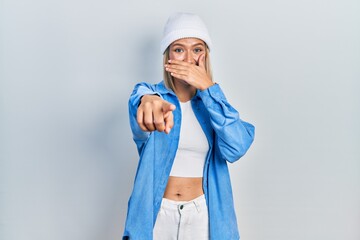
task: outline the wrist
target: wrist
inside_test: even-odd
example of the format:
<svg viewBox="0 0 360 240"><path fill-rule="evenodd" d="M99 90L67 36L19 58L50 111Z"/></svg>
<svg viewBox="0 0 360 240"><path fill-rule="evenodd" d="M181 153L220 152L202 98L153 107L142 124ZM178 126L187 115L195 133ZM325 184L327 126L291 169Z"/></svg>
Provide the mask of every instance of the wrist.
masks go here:
<svg viewBox="0 0 360 240"><path fill-rule="evenodd" d="M209 82L208 82L205 84L203 84L205 85L200 88L201 91L205 90L214 85L215 85L215 82L212 82L210 79Z"/></svg>

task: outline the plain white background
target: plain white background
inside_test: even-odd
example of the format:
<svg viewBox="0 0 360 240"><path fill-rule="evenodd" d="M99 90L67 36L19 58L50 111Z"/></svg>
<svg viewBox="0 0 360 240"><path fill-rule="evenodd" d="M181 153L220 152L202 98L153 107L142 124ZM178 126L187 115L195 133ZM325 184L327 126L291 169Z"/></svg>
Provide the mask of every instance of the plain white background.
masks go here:
<svg viewBox="0 0 360 240"><path fill-rule="evenodd" d="M248 154L230 167L239 226L242 240L302 240L337 239L360 240L360 82L360 2L356 0L254 1L146 1L95 1L1 0L0 5L1 32L0 45L0 230L0 240L106 240L121 239L126 212L137 163L137 155L128 124L127 100L135 83L140 81L159 82L162 76L160 45L162 30L169 14L178 11L194 12L200 15L208 26L214 45L211 54L215 81L221 85L229 100L239 111L242 118L256 125L256 139Z"/></svg>

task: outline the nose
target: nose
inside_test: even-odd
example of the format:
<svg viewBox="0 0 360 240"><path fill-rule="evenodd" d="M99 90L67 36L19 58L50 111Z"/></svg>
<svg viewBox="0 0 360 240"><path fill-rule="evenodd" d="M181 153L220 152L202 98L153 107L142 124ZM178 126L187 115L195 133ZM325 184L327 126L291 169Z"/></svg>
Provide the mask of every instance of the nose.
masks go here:
<svg viewBox="0 0 360 240"><path fill-rule="evenodd" d="M192 51L186 51L186 55L184 60L189 63L195 63L194 55L193 57Z"/></svg>

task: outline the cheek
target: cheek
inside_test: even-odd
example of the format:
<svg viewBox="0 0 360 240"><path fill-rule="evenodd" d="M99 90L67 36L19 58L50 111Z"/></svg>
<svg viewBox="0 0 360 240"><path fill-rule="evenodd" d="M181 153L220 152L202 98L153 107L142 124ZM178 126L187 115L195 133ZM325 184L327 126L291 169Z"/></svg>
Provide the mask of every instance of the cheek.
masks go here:
<svg viewBox="0 0 360 240"><path fill-rule="evenodd" d="M180 53L170 52L169 55L169 59L172 60L184 60L184 57L182 53Z"/></svg>

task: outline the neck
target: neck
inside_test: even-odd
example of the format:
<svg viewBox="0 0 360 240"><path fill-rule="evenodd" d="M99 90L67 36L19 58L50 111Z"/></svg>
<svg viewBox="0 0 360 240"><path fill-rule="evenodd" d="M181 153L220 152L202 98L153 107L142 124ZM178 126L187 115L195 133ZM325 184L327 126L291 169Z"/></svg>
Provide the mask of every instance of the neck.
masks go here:
<svg viewBox="0 0 360 240"><path fill-rule="evenodd" d="M190 100L196 93L196 88L191 85L187 84L185 81L181 80L174 79L174 83L175 91L174 91L181 103L182 102L186 102Z"/></svg>

